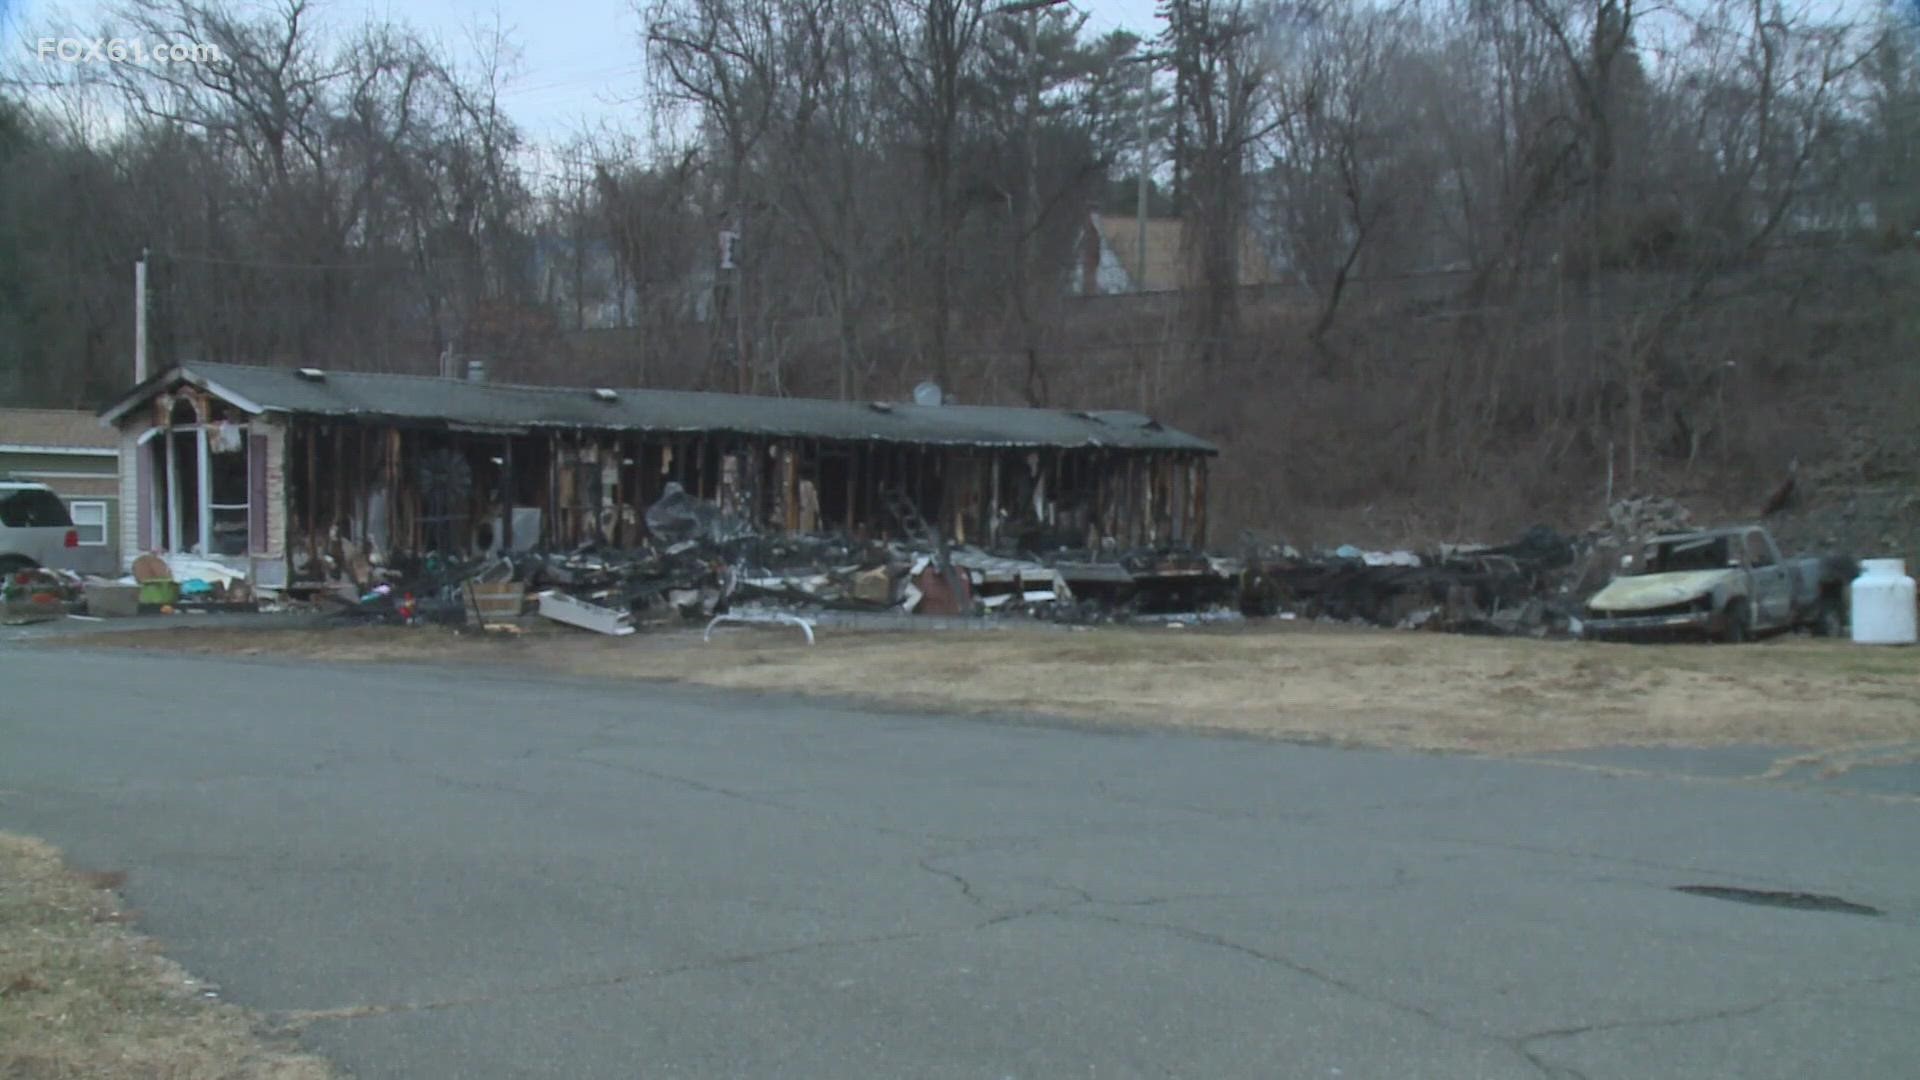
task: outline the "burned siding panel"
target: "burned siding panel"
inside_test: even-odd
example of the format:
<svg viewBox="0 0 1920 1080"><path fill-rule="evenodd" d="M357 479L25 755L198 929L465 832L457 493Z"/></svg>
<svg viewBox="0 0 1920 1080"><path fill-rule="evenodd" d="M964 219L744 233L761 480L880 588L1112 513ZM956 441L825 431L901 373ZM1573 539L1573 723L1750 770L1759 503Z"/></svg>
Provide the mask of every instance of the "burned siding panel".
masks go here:
<svg viewBox="0 0 1920 1080"><path fill-rule="evenodd" d="M267 490L268 455L268 440L264 435L250 434L248 438L249 445L248 470L248 505L249 551L254 554L265 554L268 541Z"/></svg>

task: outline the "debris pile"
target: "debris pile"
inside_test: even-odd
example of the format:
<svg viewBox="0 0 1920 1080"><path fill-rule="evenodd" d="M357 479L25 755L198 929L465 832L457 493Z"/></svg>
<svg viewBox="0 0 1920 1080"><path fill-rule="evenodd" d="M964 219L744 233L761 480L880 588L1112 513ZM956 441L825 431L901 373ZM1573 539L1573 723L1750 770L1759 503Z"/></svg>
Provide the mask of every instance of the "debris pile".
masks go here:
<svg viewBox="0 0 1920 1080"><path fill-rule="evenodd" d="M1062 621L1085 623L1126 622L1137 618L1163 622L1172 616L1205 615L1212 619L1241 610L1242 562L1214 557L1188 549L1162 548L1117 554L1081 550L1063 552L1053 564L1077 599L1059 615Z"/></svg>
<svg viewBox="0 0 1920 1080"><path fill-rule="evenodd" d="M1241 582L1241 607L1247 614L1361 623L1379 626L1488 634L1545 636L1569 631L1585 600L1609 582L1622 555L1650 536L1693 528L1693 517L1686 507L1664 496L1622 499L1611 506L1605 519L1583 534L1566 535L1539 524L1505 545L1447 544L1430 551L1367 551L1348 545L1311 555L1281 544L1249 550Z"/></svg>
<svg viewBox="0 0 1920 1080"><path fill-rule="evenodd" d="M1562 628L1576 609L1567 578L1582 542L1538 525L1507 545L1444 545L1432 551L1365 551L1349 546L1309 556L1289 547L1262 550L1250 556L1240 584L1242 609L1249 615L1290 617L1469 633L1544 635Z"/></svg>
<svg viewBox="0 0 1920 1080"><path fill-rule="evenodd" d="M703 619L744 609L793 612L831 610L937 615L1020 612L1035 617L1053 617L1074 601L1074 592L1059 569L1038 561L961 546L928 551L909 544L861 542L837 535L737 536L718 540L704 523L698 536L626 550L584 549L564 554L529 554L492 564L491 568L539 598L557 596L643 621L679 618Z"/></svg>
<svg viewBox="0 0 1920 1080"><path fill-rule="evenodd" d="M1688 531L1696 526L1691 511L1673 499L1659 496L1621 498L1610 506L1605 519L1595 522L1581 541L1578 564L1568 577L1567 590L1581 599L1591 596L1610 581L1623 556L1639 547L1651 536Z"/></svg>
<svg viewBox="0 0 1920 1080"><path fill-rule="evenodd" d="M1147 550L1059 548L1041 554L1010 540L990 550L932 539L872 541L836 534L759 534L713 506L672 488L645 514L652 538L633 548L586 546L570 552L516 552L465 563L424 560L370 568L376 580L342 614L360 620L500 623L531 614L607 634L626 635L642 624L679 620L765 619L847 612L905 615L1023 617L1070 623L1198 622L1247 617L1301 618L1464 633L1543 636L1566 631L1585 597L1605 584L1625 547L1644 535L1685 527L1692 519L1684 507L1666 499L1623 499L1593 531L1573 537L1539 525L1503 545L1447 544L1428 550L1366 550L1350 545L1308 554L1286 545L1257 546L1234 560L1170 546Z"/></svg>
<svg viewBox="0 0 1920 1080"><path fill-rule="evenodd" d="M337 604L339 617L356 621L477 623L483 626L509 625L529 614L607 634L625 635L644 622L811 615L829 611L897 615L1021 617L1086 622L1211 612L1236 617L1238 565L1179 549L1128 552L1060 549L1043 556L1010 539L992 549L950 543L928 526L909 530L910 540L870 541L836 533L762 534L725 510L672 484L643 515L649 536L635 547L588 544L567 552L517 551L458 562L433 556L384 564L335 539L321 554L328 568L351 569L350 580L317 599Z"/></svg>
<svg viewBox="0 0 1920 1080"><path fill-rule="evenodd" d="M95 618L197 612L260 610L245 574L219 562L194 556L146 553L135 558L127 575L115 578L79 574L64 570L37 568L11 573L0 587L10 621L35 621L72 614Z"/></svg>
<svg viewBox="0 0 1920 1080"><path fill-rule="evenodd" d="M1238 564L1179 549L1128 552L1061 549L1044 557L1010 542L989 550L941 540L869 541L833 533L764 535L672 486L644 515L652 537L631 548L589 545L565 553L528 551L459 562L430 557L386 565L363 561L368 576L328 597L345 620L392 623L445 622L502 626L528 613L607 634L630 634L638 623L748 615L800 615L830 611L901 615L1021 617L1074 622L1103 622L1204 613L1237 618Z"/></svg>
<svg viewBox="0 0 1920 1080"><path fill-rule="evenodd" d="M0 622L18 624L58 618L79 606L83 598L82 579L72 572L34 567L8 572L0 577Z"/></svg>
<svg viewBox="0 0 1920 1080"><path fill-rule="evenodd" d="M529 615L617 637L661 621L793 621L831 612L962 617L1027 618L1083 624L1147 621L1187 625L1248 617L1301 618L1464 633L1543 636L1568 630L1584 599L1606 584L1622 552L1649 535L1687 528L1693 519L1685 507L1665 498L1622 499L1587 534L1567 535L1539 525L1503 545L1443 544L1429 550L1367 550L1350 544L1309 554L1285 544L1249 545L1238 559L1172 546L1143 549L1042 547L1033 536L1005 538L991 549L951 543L922 521L904 540L869 540L836 533L762 534L722 508L672 485L643 515L649 536L633 547L590 544L565 552L517 550L458 560L435 555L383 559L335 536L318 553L335 583L308 598L352 622L513 625ZM144 556L134 567L144 607L155 584L172 583L167 611L197 603L251 603L246 579L210 560Z"/></svg>
<svg viewBox="0 0 1920 1080"><path fill-rule="evenodd" d="M1591 532L1625 540L1636 540L1660 534L1686 531L1694 527L1691 511L1673 499L1657 496L1621 499L1608 508L1607 520L1595 524Z"/></svg>
<svg viewBox="0 0 1920 1080"><path fill-rule="evenodd" d="M221 562L192 555L144 553L134 560L128 575L112 581L101 579L89 584L92 590L114 585L137 588L137 602L139 611L167 614L198 611L258 611L255 594L244 573Z"/></svg>

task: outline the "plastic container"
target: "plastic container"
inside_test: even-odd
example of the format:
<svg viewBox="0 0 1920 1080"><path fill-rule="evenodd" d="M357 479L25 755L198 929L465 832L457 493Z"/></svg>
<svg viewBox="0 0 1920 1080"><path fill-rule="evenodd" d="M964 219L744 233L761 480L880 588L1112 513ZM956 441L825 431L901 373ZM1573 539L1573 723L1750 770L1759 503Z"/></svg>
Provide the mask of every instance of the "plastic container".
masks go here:
<svg viewBox="0 0 1920 1080"><path fill-rule="evenodd" d="M180 590L178 583L169 580L165 581L148 581L140 584L138 600L141 605L156 606L171 605L179 600Z"/></svg>
<svg viewBox="0 0 1920 1080"><path fill-rule="evenodd" d="M1900 645L1916 643L1915 580L1906 574L1903 559L1868 559L1861 562L1862 572L1850 585L1852 640L1860 644Z"/></svg>

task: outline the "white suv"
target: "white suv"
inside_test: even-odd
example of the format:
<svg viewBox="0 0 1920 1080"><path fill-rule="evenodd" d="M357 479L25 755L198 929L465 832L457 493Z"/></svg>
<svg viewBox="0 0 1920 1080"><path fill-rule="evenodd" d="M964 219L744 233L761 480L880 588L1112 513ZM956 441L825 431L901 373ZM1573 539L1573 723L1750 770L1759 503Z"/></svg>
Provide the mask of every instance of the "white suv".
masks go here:
<svg viewBox="0 0 1920 1080"><path fill-rule="evenodd" d="M55 492L43 484L0 476L0 575L36 567L71 569L77 565L79 538L65 504Z"/></svg>

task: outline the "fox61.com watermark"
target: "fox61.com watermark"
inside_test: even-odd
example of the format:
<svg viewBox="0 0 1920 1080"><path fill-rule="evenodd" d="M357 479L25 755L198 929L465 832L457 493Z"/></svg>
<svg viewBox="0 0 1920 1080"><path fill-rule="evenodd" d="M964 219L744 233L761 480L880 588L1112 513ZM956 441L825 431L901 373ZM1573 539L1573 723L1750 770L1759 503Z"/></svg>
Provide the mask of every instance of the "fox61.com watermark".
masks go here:
<svg viewBox="0 0 1920 1080"><path fill-rule="evenodd" d="M36 44L37 57L44 62L79 63L214 63L225 59L219 47L209 43L151 42L136 38L113 38L41 37Z"/></svg>

